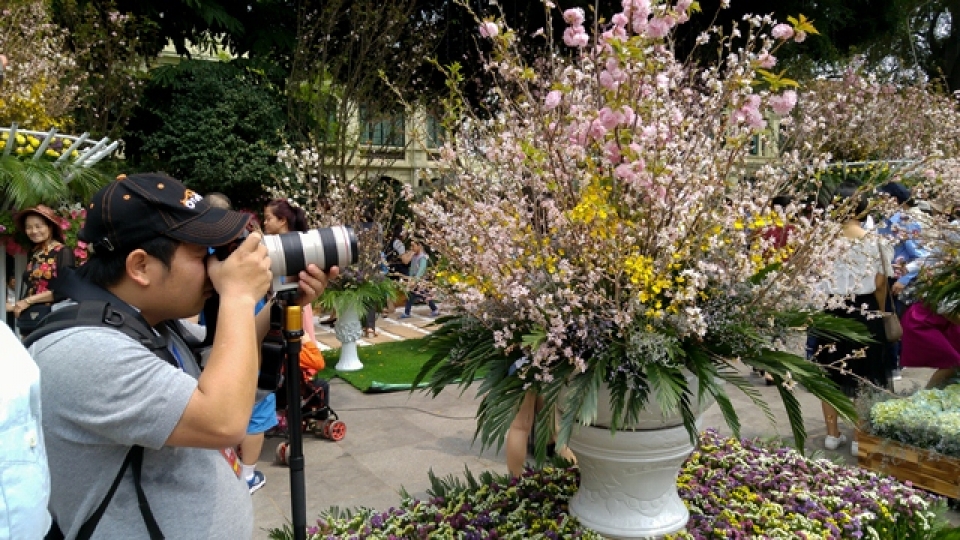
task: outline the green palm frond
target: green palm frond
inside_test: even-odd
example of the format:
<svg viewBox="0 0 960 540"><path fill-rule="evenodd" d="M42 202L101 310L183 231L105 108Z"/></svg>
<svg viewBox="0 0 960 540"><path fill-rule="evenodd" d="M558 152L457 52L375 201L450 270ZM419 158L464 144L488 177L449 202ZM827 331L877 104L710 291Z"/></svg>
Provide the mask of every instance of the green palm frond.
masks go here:
<svg viewBox="0 0 960 540"><path fill-rule="evenodd" d="M50 204L80 200L88 200L93 193L108 182L107 178L94 169L67 164L59 165L46 160L24 159L11 155L0 157L0 199L4 207L15 209L30 207L41 203Z"/></svg>
<svg viewBox="0 0 960 540"><path fill-rule="evenodd" d="M394 281L387 279L366 281L356 286L345 288L329 288L325 290L317 303L325 309L333 309L342 313L352 307L362 314L370 309L377 310L386 305L387 300L396 294L398 286Z"/></svg>
<svg viewBox="0 0 960 540"><path fill-rule="evenodd" d="M863 343L868 343L874 341L865 325L855 320L841 317L818 311L782 311L775 315L785 327L800 328L807 328L810 333L816 337L834 340L848 340Z"/></svg>
<svg viewBox="0 0 960 540"><path fill-rule="evenodd" d="M799 403L786 383L788 380L800 385L820 400L833 406L842 418L854 422L857 416L854 404L827 375L822 367L798 355L786 352L766 349L759 356L744 360L748 364L771 374L776 382L785 406L798 451L802 451L806 436Z"/></svg>
<svg viewBox="0 0 960 540"><path fill-rule="evenodd" d="M708 395L712 396L720 409L726 423L733 433L734 437L740 438L740 426L739 418L731 401L719 382L724 378L717 366L712 363L705 351L695 350L689 354L691 360L688 364L688 368L697 376L699 383L697 398L702 401ZM740 377L745 386L748 382ZM731 375L738 372L730 369ZM759 393L754 390L758 398Z"/></svg>

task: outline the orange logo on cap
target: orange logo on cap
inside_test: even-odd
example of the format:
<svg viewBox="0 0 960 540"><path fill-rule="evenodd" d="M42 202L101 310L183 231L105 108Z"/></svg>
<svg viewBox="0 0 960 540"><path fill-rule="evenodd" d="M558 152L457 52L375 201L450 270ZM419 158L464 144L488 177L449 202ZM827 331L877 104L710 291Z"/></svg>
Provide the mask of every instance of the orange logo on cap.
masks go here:
<svg viewBox="0 0 960 540"><path fill-rule="evenodd" d="M197 202L201 201L203 198L201 195L193 191L194 190L187 189L184 194L184 198L180 202L186 207L190 209L194 209Z"/></svg>

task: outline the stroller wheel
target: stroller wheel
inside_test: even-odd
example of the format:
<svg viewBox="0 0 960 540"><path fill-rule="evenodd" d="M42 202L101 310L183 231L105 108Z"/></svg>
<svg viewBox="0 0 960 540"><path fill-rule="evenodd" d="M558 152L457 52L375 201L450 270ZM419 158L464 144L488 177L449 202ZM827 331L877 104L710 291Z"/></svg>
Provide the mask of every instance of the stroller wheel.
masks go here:
<svg viewBox="0 0 960 540"><path fill-rule="evenodd" d="M345 437L346 431L346 426L344 422L339 420L335 420L328 423L326 427L326 436L330 439L336 442L341 440Z"/></svg>
<svg viewBox="0 0 960 540"><path fill-rule="evenodd" d="M328 420L322 420L317 423L314 433L317 437L328 438L328 434L330 421Z"/></svg>
<svg viewBox="0 0 960 540"><path fill-rule="evenodd" d="M277 445L276 453L277 463L283 466L288 465L289 449L289 442L282 442Z"/></svg>

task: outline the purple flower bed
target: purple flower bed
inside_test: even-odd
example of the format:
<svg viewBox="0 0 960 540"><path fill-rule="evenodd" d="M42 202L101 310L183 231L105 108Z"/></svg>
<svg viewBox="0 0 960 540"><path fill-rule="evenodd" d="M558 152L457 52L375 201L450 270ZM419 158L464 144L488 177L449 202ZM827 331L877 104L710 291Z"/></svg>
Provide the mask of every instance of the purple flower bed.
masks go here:
<svg viewBox="0 0 960 540"><path fill-rule="evenodd" d="M686 531L667 537L671 539L825 539L930 540L946 523L939 514L944 500L895 480L859 468L836 465L825 459L810 460L791 449L757 442L720 437L714 429L701 433L700 446L685 464L679 475L680 494L692 514ZM569 539L598 540L600 535L581 526L568 512L568 499L577 491L578 468L546 467L537 471L529 469L517 480L483 472L477 480L468 472L466 483L451 478L440 480L433 477L432 497L427 501L406 497L399 508L382 511L362 508L352 512L325 513L308 531L310 540L348 539L379 540L451 538L460 539ZM289 528L271 531L271 539L286 539L292 537Z"/></svg>
<svg viewBox="0 0 960 540"><path fill-rule="evenodd" d="M722 438L713 429L702 433L700 448L690 457L679 477L680 494L691 511L687 532L672 536L677 539L748 538L925 538L929 537L937 519L936 508L944 503L940 498L893 479L860 468L841 466L824 459L809 460L790 448L775 447L757 442Z"/></svg>

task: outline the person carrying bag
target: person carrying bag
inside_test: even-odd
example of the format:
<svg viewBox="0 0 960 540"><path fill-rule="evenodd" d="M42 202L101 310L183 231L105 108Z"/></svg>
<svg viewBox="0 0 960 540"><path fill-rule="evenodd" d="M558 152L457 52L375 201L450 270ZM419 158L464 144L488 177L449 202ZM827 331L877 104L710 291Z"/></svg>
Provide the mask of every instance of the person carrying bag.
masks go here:
<svg viewBox="0 0 960 540"><path fill-rule="evenodd" d="M877 285L875 293L882 315L884 329L887 341L892 343L900 340L903 335L903 329L896 311L887 311L887 306L895 306L891 291L886 276L882 276L882 280L879 276L876 281ZM883 268L887 268L890 266L883 249L878 240L877 246Z"/></svg>

